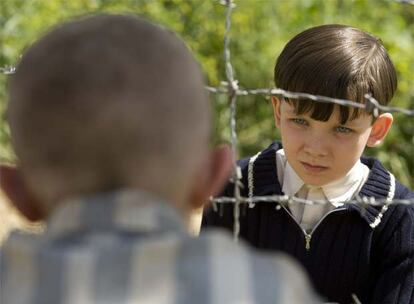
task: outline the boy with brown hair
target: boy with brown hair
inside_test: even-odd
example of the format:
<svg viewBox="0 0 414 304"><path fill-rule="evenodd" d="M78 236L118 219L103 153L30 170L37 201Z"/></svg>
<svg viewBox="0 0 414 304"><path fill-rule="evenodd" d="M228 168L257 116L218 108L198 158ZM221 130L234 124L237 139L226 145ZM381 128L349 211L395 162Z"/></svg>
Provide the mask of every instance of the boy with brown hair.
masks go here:
<svg viewBox="0 0 414 304"><path fill-rule="evenodd" d="M243 175L242 196L286 195L311 200L326 200L326 204L305 205L301 204L291 204L287 207L282 204L257 204L252 208L247 209L240 219L240 236L258 248L283 251L294 257L305 266L317 290L329 300L341 303L352 303L352 294L356 295L362 303L412 303L414 299L414 214L412 206L398 205L388 205L394 199L414 199L414 193L400 183L374 158L361 157L366 146L375 147L381 143L392 125L393 118L390 113L381 113L376 117L359 109L302 99L298 100L272 97L272 102L276 127L281 131L281 142L276 142L253 157L239 160ZM275 83L277 87L285 90L352 100L361 103L365 103L364 94L371 94L381 105L388 105L397 87L396 71L384 47L378 39L358 29L342 25L323 25L306 30L296 36L287 44L277 60L275 68ZM203 224L233 228L232 206L222 206L223 215L209 211L204 215ZM386 201L386 205L362 207L354 204L344 204L358 196L370 197ZM227 196L233 196L233 187L230 183L223 194Z"/></svg>
<svg viewBox="0 0 414 304"><path fill-rule="evenodd" d="M226 180L232 164L229 148L209 149L210 109L202 75L198 65L182 41L169 31L140 18L122 15L96 15L73 21L58 27L39 40L25 52L11 80L8 113L13 145L19 160L19 168L0 166L1 186L14 204L29 218L48 220L45 233L38 236L15 233L4 243L0 253L0 304L38 303L45 304L75 303L313 303L315 299L300 269L287 258L258 255L247 248L233 243L227 235L215 232L198 239L189 237L184 228L183 220L191 210L206 201L211 193L217 193Z"/></svg>

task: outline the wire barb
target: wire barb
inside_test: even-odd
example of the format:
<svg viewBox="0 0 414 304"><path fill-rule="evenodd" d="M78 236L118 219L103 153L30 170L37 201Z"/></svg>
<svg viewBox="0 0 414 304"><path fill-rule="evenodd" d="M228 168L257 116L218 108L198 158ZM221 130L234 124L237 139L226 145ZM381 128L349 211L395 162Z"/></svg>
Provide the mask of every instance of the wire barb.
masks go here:
<svg viewBox="0 0 414 304"><path fill-rule="evenodd" d="M414 5L414 0L394 0L399 3L404 4Z"/></svg>
<svg viewBox="0 0 414 304"><path fill-rule="evenodd" d="M10 75L15 73L16 69L15 67L0 67L0 74Z"/></svg>
<svg viewBox="0 0 414 304"><path fill-rule="evenodd" d="M377 100L376 100L369 94L365 94L364 97L366 98L365 109L368 114L372 114L376 119L379 115L379 110L378 110L380 106Z"/></svg>
<svg viewBox="0 0 414 304"><path fill-rule="evenodd" d="M236 5L233 0L221 0L218 2L222 5L227 6L231 6L233 8L237 7L236 6Z"/></svg>

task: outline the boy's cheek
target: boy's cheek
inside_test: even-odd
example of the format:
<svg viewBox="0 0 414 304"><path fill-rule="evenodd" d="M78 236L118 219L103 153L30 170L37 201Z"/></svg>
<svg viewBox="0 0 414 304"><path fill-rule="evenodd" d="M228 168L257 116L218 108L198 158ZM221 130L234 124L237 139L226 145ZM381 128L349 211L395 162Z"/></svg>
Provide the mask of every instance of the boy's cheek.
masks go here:
<svg viewBox="0 0 414 304"><path fill-rule="evenodd" d="M293 145L291 146L299 145L302 141L303 143L303 136L302 132L299 132L290 128L286 128L283 133L282 131L281 133L282 141L283 141L285 145Z"/></svg>

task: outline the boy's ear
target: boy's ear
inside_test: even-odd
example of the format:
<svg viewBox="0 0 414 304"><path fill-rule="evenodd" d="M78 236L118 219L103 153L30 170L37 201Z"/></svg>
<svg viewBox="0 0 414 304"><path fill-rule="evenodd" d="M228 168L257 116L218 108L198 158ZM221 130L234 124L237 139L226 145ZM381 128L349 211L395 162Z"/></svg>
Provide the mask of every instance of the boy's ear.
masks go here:
<svg viewBox="0 0 414 304"><path fill-rule="evenodd" d="M273 108L275 122L275 126L278 128L280 128L281 112L281 100L278 98L274 96L273 95L271 99Z"/></svg>
<svg viewBox="0 0 414 304"><path fill-rule="evenodd" d="M234 161L230 147L226 146L219 146L210 153L209 158L210 158L200 170L199 178L195 178L191 196L191 207L196 209L206 204L210 196L217 196L223 189L228 180L234 166Z"/></svg>
<svg viewBox="0 0 414 304"><path fill-rule="evenodd" d="M27 186L24 180L20 170L16 167L9 166L5 165L0 165L0 187L9 200L25 217L31 221L37 221L45 219L45 216L37 200L36 200Z"/></svg>
<svg viewBox="0 0 414 304"><path fill-rule="evenodd" d="M367 142L367 146L370 147L375 147L379 145L383 140L386 136L391 127L393 121L393 117L391 113L383 113L376 119L372 126L371 132Z"/></svg>

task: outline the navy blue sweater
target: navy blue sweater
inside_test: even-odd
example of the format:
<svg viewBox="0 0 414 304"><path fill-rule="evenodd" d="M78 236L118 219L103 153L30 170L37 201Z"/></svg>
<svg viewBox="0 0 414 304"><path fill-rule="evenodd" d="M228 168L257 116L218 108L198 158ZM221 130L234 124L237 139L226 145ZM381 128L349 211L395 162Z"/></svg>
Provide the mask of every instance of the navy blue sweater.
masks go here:
<svg viewBox="0 0 414 304"><path fill-rule="evenodd" d="M405 205L391 205L387 208L369 206L365 208L350 204L335 209L325 216L312 232L305 237L305 233L291 215L287 207L275 208L277 204L259 203L254 208L242 207L240 219L240 236L255 247L265 250L275 250L285 252L297 259L306 269L317 291L328 300L340 303L353 303L351 296L354 293L363 304L397 303L402 304L414 303L414 207ZM395 180L387 170L374 158L362 158L361 161L371 169L368 179L360 191L360 195L382 199L393 196L394 199L407 199L414 198L414 193ZM283 194L277 176L275 152L282 147L279 143L273 143L270 147L263 151L255 161L253 169L254 196ZM211 210L206 211L203 218L203 229L207 226L216 226L233 229L233 205L220 205L218 213ZM244 187L241 195L248 196L248 183L247 179L249 157L238 162L242 169ZM232 196L233 186L229 183L224 192L224 196Z"/></svg>

